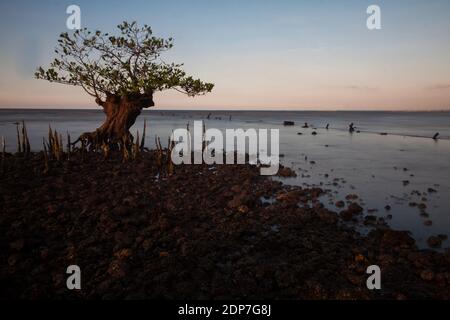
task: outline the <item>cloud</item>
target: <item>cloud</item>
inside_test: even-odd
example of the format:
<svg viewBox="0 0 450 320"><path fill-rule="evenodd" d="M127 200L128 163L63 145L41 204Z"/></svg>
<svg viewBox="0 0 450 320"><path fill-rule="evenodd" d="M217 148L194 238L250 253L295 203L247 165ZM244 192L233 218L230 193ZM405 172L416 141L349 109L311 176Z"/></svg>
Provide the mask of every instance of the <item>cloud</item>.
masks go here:
<svg viewBox="0 0 450 320"><path fill-rule="evenodd" d="M428 90L450 90L450 84L439 84L437 85L429 86L424 89Z"/></svg>
<svg viewBox="0 0 450 320"><path fill-rule="evenodd" d="M342 86L343 89L355 90L360 91L372 91L379 90L379 88L377 87L363 86L353 85L349 85L347 86Z"/></svg>

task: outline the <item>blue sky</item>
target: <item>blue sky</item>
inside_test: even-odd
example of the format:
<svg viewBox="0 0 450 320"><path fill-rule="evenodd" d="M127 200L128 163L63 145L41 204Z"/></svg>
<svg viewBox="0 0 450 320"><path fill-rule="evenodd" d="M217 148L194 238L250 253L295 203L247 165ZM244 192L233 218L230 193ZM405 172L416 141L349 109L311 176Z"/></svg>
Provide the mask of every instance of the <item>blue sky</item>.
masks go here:
<svg viewBox="0 0 450 320"><path fill-rule="evenodd" d="M81 8L83 26L110 32L123 20L134 20L151 25L156 35L175 38L175 47L164 59L185 63L187 72L216 84L213 94L193 99L171 92L157 94L156 102L159 107L211 108L306 109L310 110L339 109L417 110L450 109L450 0L417 1L413 0L382 1L348 0L339 1L263 0L228 0L66 1L18 1L0 2L0 68L0 107L95 107L94 102L79 89L47 83L32 78L35 67L50 63L58 35L66 29L66 6L77 3ZM379 5L382 13L382 30L371 31L366 28L366 8L373 3Z"/></svg>

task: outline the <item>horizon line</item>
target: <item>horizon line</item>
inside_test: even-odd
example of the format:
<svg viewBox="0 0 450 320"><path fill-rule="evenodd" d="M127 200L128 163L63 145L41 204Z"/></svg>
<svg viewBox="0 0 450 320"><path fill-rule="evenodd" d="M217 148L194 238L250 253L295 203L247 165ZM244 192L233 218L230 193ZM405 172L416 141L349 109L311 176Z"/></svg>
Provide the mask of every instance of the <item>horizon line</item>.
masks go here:
<svg viewBox="0 0 450 320"><path fill-rule="evenodd" d="M253 107L245 107L240 109L236 109L233 107L207 108L203 108L199 107L190 109L182 107L153 107L149 108L144 108L142 111L198 111L222 111L233 112L250 111L261 112L265 111L274 112L346 112L420 112L450 112L450 109L331 109L308 109L286 108L281 109L273 107L263 108ZM102 111L102 107L40 107L42 106L36 107L21 106L17 107L0 106L0 110L37 110L35 111L44 110L65 110L69 111L78 110L95 110Z"/></svg>

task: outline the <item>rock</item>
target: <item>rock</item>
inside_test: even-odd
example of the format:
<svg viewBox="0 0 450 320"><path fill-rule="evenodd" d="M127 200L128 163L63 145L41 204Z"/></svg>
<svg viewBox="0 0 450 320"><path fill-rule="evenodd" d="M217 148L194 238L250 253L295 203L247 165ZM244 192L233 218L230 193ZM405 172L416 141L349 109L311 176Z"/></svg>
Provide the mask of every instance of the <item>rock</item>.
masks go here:
<svg viewBox="0 0 450 320"><path fill-rule="evenodd" d="M294 191L289 191L281 193L278 195L277 196L277 201L287 203L296 203L300 201L301 201L302 193L300 190L292 190ZM308 201L305 197L306 202Z"/></svg>
<svg viewBox="0 0 450 320"><path fill-rule="evenodd" d="M246 205L242 205L238 207L238 212L244 214L245 214L249 212L249 208Z"/></svg>
<svg viewBox="0 0 450 320"><path fill-rule="evenodd" d="M315 130L314 132L313 130L312 135L314 135L314 136L318 134Z"/></svg>
<svg viewBox="0 0 450 320"><path fill-rule="evenodd" d="M352 203L348 206L348 210L352 213L355 214L359 214L363 212L363 208L358 204L356 203Z"/></svg>
<svg viewBox="0 0 450 320"><path fill-rule="evenodd" d="M56 205L49 205L47 208L47 212L50 214L54 214L58 212L58 206Z"/></svg>
<svg viewBox="0 0 450 320"><path fill-rule="evenodd" d="M418 206L419 209L422 210L426 210L427 209L427 205L423 203L420 203Z"/></svg>
<svg viewBox="0 0 450 320"><path fill-rule="evenodd" d="M376 222L378 226L386 226L388 225L385 218L381 217L380 216L377 220L377 222Z"/></svg>
<svg viewBox="0 0 450 320"><path fill-rule="evenodd" d="M363 212L363 208L356 203L352 203L348 206L347 210L341 211L340 214L341 218L345 221L349 221L353 219L355 216L360 214Z"/></svg>
<svg viewBox="0 0 450 320"><path fill-rule="evenodd" d="M113 255L119 259L125 259L129 258L132 254L132 253L131 249L122 249L113 254Z"/></svg>
<svg viewBox="0 0 450 320"><path fill-rule="evenodd" d="M350 194L346 196L346 200L357 200L359 198L358 195L354 194Z"/></svg>
<svg viewBox="0 0 450 320"><path fill-rule="evenodd" d="M390 211L392 209L390 205L386 205L385 208L386 211Z"/></svg>
<svg viewBox="0 0 450 320"><path fill-rule="evenodd" d="M18 259L18 255L14 254L14 255L9 256L7 261L9 266L13 267L13 265L14 267Z"/></svg>
<svg viewBox="0 0 450 320"><path fill-rule="evenodd" d="M448 238L448 236L444 234L439 234L438 236L442 241L446 241Z"/></svg>
<svg viewBox="0 0 450 320"><path fill-rule="evenodd" d="M25 244L25 240L23 239L19 239L21 240L17 240L11 243L10 244L10 248L13 250L17 251L21 251L23 248Z"/></svg>
<svg viewBox="0 0 450 320"><path fill-rule="evenodd" d="M241 199L239 197L235 197L227 203L228 208L233 209L239 207L241 204Z"/></svg>
<svg viewBox="0 0 450 320"><path fill-rule="evenodd" d="M340 201L336 202L335 206L339 208L341 208L345 207L345 202L343 201Z"/></svg>
<svg viewBox="0 0 450 320"><path fill-rule="evenodd" d="M433 271L429 270L426 270L422 271L420 275L423 280L428 281L432 281L434 279L435 275Z"/></svg>
<svg viewBox="0 0 450 320"><path fill-rule="evenodd" d="M297 177L297 173L296 175L295 171L288 167L282 167L284 168L280 168L277 175L281 177Z"/></svg>
<svg viewBox="0 0 450 320"><path fill-rule="evenodd" d="M428 190L428 193L437 193L437 190L436 190L432 188L428 188L427 192Z"/></svg>
<svg viewBox="0 0 450 320"><path fill-rule="evenodd" d="M241 185L235 185L231 187L231 191L234 193L240 193L242 189L241 190Z"/></svg>
<svg viewBox="0 0 450 320"><path fill-rule="evenodd" d="M42 248L40 251L40 257L45 260L47 259L49 255L49 251L48 248Z"/></svg>
<svg viewBox="0 0 450 320"><path fill-rule="evenodd" d="M347 278L353 285L360 286L364 281L361 276L350 274L349 275L348 273Z"/></svg>
<svg viewBox="0 0 450 320"><path fill-rule="evenodd" d="M291 121L284 121L284 126L294 126L295 124L295 122Z"/></svg>
<svg viewBox="0 0 450 320"><path fill-rule="evenodd" d="M409 232L405 231L385 230L382 237L381 242L381 246L384 248L391 249L395 247L405 246L408 247L412 246L415 244L415 240L410 236Z"/></svg>
<svg viewBox="0 0 450 320"><path fill-rule="evenodd" d="M361 254L357 254L355 257L355 262L360 263L365 263L367 262L367 258L363 255Z"/></svg>
<svg viewBox="0 0 450 320"><path fill-rule="evenodd" d="M143 249L147 252L148 251L152 248L153 248L153 241L152 241L148 239L147 239L143 241L142 245Z"/></svg>
<svg viewBox="0 0 450 320"><path fill-rule="evenodd" d="M313 207L315 210L319 210L325 207L324 206L321 202L316 202Z"/></svg>
<svg viewBox="0 0 450 320"><path fill-rule="evenodd" d="M435 281L439 286L446 287L447 283L447 277L448 275L444 273L439 273L435 275Z"/></svg>
<svg viewBox="0 0 450 320"><path fill-rule="evenodd" d="M427 241L428 245L432 248L440 248L442 245L442 239L437 236L430 236Z"/></svg>
<svg viewBox="0 0 450 320"><path fill-rule="evenodd" d="M233 209L235 209L241 206L242 205L246 205L249 201L250 200L247 193L246 192L242 192L242 193L235 195L232 200L230 200L227 204L228 208Z"/></svg>
<svg viewBox="0 0 450 320"><path fill-rule="evenodd" d="M311 188L313 189L309 189L309 193L311 197L312 199L313 197L313 199L318 197L324 193L324 191L320 188Z"/></svg>
<svg viewBox="0 0 450 320"><path fill-rule="evenodd" d="M125 216L129 214L130 214L131 211L129 207L124 205L120 205L114 208L114 213L118 215L119 216Z"/></svg>
<svg viewBox="0 0 450 320"><path fill-rule="evenodd" d="M127 274L128 268L127 263L121 260L113 260L110 264L107 271L110 276L114 278L122 278L126 276Z"/></svg>
<svg viewBox="0 0 450 320"><path fill-rule="evenodd" d="M369 215L364 218L364 224L369 225L375 224L377 221L377 217L372 215Z"/></svg>
<svg viewBox="0 0 450 320"><path fill-rule="evenodd" d="M165 251L161 251L159 254L160 257L162 258L166 258L170 256L169 252Z"/></svg>
<svg viewBox="0 0 450 320"><path fill-rule="evenodd" d="M335 213L330 212L326 210L320 210L318 213L319 219L328 224L336 224L338 220L338 219Z"/></svg>
<svg viewBox="0 0 450 320"><path fill-rule="evenodd" d="M354 216L350 211L346 210L340 212L340 216L344 221L348 221L352 220Z"/></svg>

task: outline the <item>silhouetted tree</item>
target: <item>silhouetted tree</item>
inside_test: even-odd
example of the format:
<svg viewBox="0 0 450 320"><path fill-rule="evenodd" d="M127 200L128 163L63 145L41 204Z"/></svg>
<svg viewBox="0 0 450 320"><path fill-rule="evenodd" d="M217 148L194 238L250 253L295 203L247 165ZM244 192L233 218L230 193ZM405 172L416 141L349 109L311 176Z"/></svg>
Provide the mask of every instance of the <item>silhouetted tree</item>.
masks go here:
<svg viewBox="0 0 450 320"><path fill-rule="evenodd" d="M146 25L139 27L136 22L124 22L117 26L120 31L118 35L111 35L98 31L90 31L86 28L76 31L72 34L61 33L55 53L59 56L52 62L47 70L40 67L35 74L36 78L58 83L82 87L88 94L95 98L95 102L104 109L106 120L96 131L82 134L78 140L84 140L86 145L97 146L102 144L130 146L133 138L129 131L130 127L134 124L142 109L154 106L153 95L158 91L173 89L193 97L211 92L214 85L189 76L181 69L182 64L166 63L159 56L173 47L173 38L165 39L153 36L152 29Z"/></svg>

